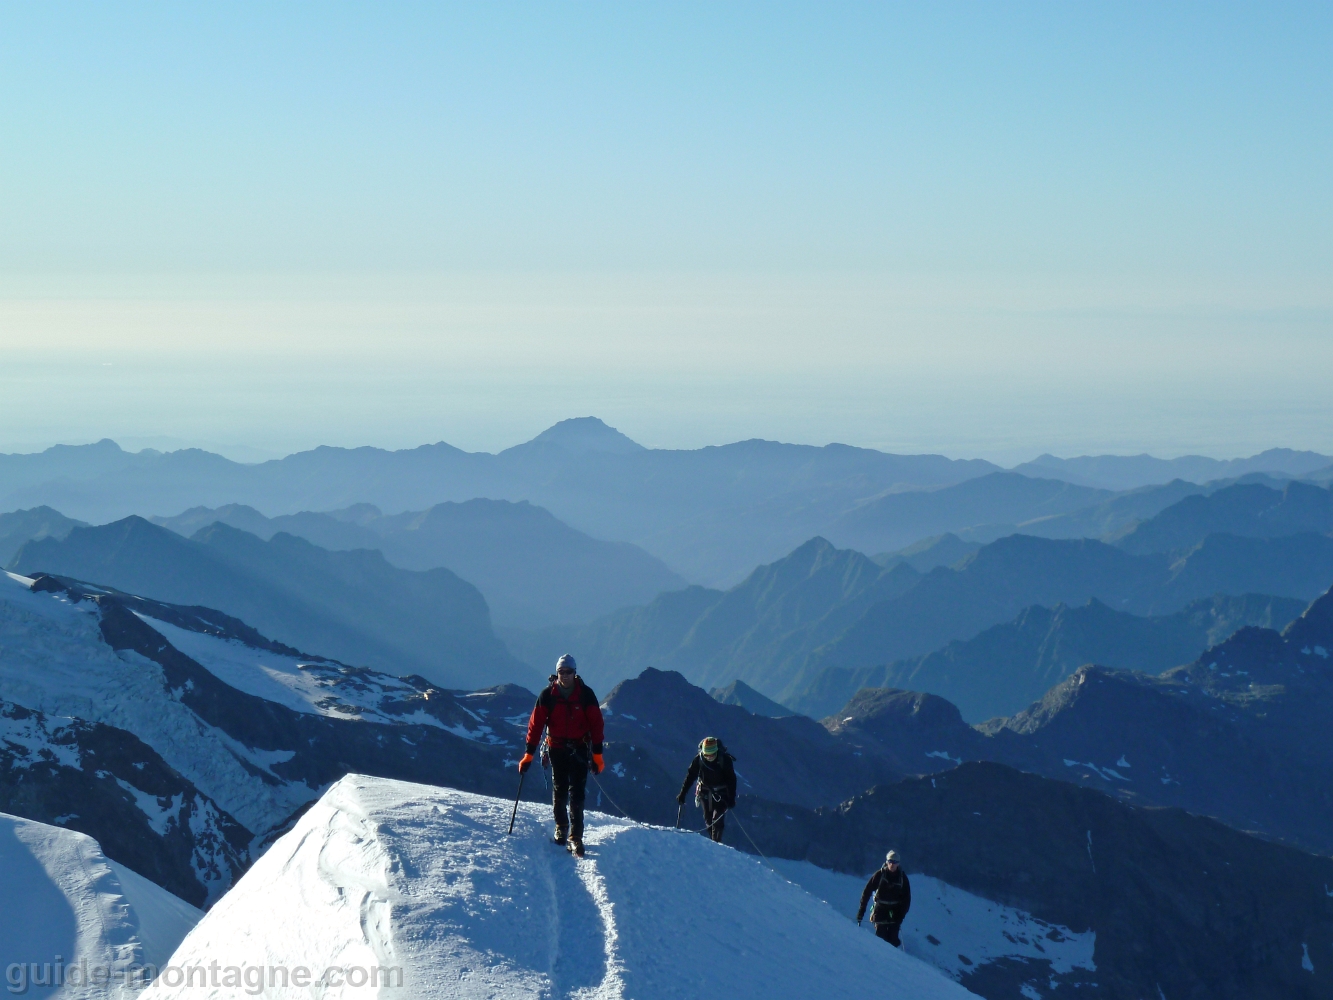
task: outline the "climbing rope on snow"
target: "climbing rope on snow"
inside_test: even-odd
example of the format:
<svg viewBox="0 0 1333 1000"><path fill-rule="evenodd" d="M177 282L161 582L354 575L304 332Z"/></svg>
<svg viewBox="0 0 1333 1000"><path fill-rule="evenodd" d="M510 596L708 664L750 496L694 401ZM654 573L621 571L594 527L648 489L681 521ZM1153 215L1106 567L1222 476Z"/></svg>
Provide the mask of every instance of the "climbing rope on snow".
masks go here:
<svg viewBox="0 0 1333 1000"><path fill-rule="evenodd" d="M589 768L589 774L599 790L605 797L609 803L617 809L625 819L630 819L627 812L621 807L615 801L606 791L598 779L598 775Z"/></svg>
<svg viewBox="0 0 1333 1000"><path fill-rule="evenodd" d="M781 874L762 851L758 847L753 839L740 821L738 814L734 818L738 827L752 846L756 852L775 873L781 875Z"/></svg>

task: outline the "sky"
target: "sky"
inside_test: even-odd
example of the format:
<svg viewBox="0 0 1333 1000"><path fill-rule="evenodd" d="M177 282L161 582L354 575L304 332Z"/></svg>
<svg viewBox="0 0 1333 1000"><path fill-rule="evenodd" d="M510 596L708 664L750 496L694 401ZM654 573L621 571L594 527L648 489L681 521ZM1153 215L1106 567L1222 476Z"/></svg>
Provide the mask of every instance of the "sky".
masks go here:
<svg viewBox="0 0 1333 1000"><path fill-rule="evenodd" d="M753 437L1022 461L1042 452L1245 455L1276 445L1333 452L1333 59L1333 8L1326 4L485 4L7 4L0 24L0 452L113 437L127 447L199 445L247 459L325 444L406 447L440 439L475 451L509 447L564 417L597 415L650 447L694 447Z"/></svg>

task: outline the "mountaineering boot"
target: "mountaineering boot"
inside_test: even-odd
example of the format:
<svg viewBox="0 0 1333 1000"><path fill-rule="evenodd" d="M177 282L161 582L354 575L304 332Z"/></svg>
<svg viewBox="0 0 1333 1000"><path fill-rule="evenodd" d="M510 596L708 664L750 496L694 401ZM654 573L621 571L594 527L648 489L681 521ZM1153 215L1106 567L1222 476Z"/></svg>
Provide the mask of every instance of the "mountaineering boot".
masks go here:
<svg viewBox="0 0 1333 1000"><path fill-rule="evenodd" d="M577 838L570 838L570 848L577 857L583 857L585 854L584 846L581 839Z"/></svg>
<svg viewBox="0 0 1333 1000"><path fill-rule="evenodd" d="M565 846L567 843L567 833L565 828L557 826L553 842L558 845Z"/></svg>

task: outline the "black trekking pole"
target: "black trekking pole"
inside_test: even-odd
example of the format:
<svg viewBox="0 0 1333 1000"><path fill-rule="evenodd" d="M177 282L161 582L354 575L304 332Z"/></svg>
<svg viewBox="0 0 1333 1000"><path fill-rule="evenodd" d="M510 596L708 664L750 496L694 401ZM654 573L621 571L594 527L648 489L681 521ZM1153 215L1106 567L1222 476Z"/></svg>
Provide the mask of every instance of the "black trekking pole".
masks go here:
<svg viewBox="0 0 1333 1000"><path fill-rule="evenodd" d="M508 835L512 835L515 821L517 808L521 796L521 792L526 774L526 772L520 772L520 779L509 826Z"/></svg>
<svg viewBox="0 0 1333 1000"><path fill-rule="evenodd" d="M683 801L678 804L678 810L676 822L676 829L679 829L681 817L683 809Z"/></svg>

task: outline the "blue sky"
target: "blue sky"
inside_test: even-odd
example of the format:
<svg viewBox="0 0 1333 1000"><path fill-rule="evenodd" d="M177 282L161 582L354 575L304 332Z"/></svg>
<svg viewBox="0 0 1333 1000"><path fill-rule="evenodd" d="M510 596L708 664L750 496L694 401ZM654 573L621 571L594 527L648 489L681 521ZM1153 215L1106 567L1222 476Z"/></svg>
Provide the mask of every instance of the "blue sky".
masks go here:
<svg viewBox="0 0 1333 1000"><path fill-rule="evenodd" d="M694 446L753 436L1022 459L1044 450L1242 454L1275 444L1332 450L1333 234L1333 9L1326 5L973 4L963 5L179 5L10 5L0 15L0 390L11 402L0 450L110 437L280 452L321 443L405 446L441 438L468 448L503 448L564 417L595 412L649 445Z"/></svg>

